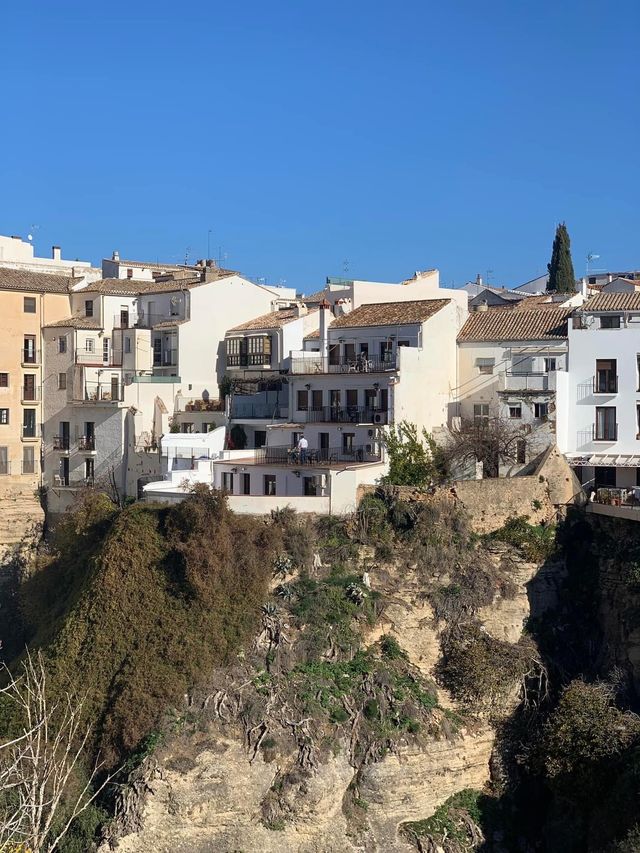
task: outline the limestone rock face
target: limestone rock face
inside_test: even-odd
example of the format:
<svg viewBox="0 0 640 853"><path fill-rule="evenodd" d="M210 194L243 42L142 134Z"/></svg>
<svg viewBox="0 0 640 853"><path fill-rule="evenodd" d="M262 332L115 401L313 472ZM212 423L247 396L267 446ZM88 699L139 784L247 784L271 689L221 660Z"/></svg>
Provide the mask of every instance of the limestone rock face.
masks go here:
<svg viewBox="0 0 640 853"><path fill-rule="evenodd" d="M2 494L0 501L1 510L0 515L0 605L9 585L28 572L31 560L42 535L44 520L44 512L32 486L10 485Z"/></svg>

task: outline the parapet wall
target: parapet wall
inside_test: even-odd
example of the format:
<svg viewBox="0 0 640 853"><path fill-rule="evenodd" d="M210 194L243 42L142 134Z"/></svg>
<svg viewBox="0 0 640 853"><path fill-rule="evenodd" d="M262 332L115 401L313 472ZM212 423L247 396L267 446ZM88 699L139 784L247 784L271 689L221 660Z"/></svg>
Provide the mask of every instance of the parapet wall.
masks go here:
<svg viewBox="0 0 640 853"><path fill-rule="evenodd" d="M549 448L534 475L508 478L457 481L450 487L439 488L430 493L410 487L396 487L402 500L439 503L445 501L460 505L470 516L474 530L479 533L487 533L502 527L509 517L527 515L532 523L548 523L555 517L558 507L574 502L581 493L581 487L571 468L556 448ZM358 501L366 494L376 493L376 486L361 485L358 492Z"/></svg>

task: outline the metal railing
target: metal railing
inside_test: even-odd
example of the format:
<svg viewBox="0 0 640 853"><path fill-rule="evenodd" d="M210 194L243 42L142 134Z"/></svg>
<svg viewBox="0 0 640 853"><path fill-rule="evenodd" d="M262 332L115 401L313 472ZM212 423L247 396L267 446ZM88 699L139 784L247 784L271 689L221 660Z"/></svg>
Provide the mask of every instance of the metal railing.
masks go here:
<svg viewBox="0 0 640 853"><path fill-rule="evenodd" d="M21 430L22 438L37 438L40 436L40 432L39 425L35 424L22 424Z"/></svg>
<svg viewBox="0 0 640 853"><path fill-rule="evenodd" d="M255 450L255 464L270 464L291 466L332 464L336 463L343 464L349 464L373 462L381 462L381 452L373 450L371 445L361 445L350 448L335 448L309 449L305 451L300 451L296 448L280 447L267 447Z"/></svg>
<svg viewBox="0 0 640 853"><path fill-rule="evenodd" d="M271 366L272 360L271 354L260 353L242 354L227 354L226 359L227 367L260 367Z"/></svg>
<svg viewBox="0 0 640 853"><path fill-rule="evenodd" d="M122 383L112 384L108 383L89 383L84 386L83 396L74 396L75 402L120 402L124 400L124 387Z"/></svg>
<svg viewBox="0 0 640 853"><path fill-rule="evenodd" d="M95 436L81 436L78 441L78 447L80 451L88 452L92 452L96 450Z"/></svg>
<svg viewBox="0 0 640 853"><path fill-rule="evenodd" d="M242 418L251 419L259 419L272 420L285 418L289 415L287 407L275 405L261 404L244 404L234 401L231 414L231 418L242 419Z"/></svg>
<svg viewBox="0 0 640 853"><path fill-rule="evenodd" d="M169 350L163 350L159 355L154 352L153 361L153 367L170 367L177 366L178 362L177 355L177 349L171 349Z"/></svg>
<svg viewBox="0 0 640 853"><path fill-rule="evenodd" d="M388 424L388 411L369 407L345 406L326 406L324 407L301 410L306 423L321 422L364 424Z"/></svg>
<svg viewBox="0 0 640 853"><path fill-rule="evenodd" d="M291 374L326 374L373 373L397 370L398 360L392 353L389 357L381 358L358 357L351 359L317 356L291 359Z"/></svg>
<svg viewBox="0 0 640 853"><path fill-rule="evenodd" d="M40 358L41 354L39 350L21 347L21 364L40 364Z"/></svg>
<svg viewBox="0 0 640 853"><path fill-rule="evenodd" d="M597 422L592 427L593 441L617 441L618 435L618 424L605 424L603 429L599 431Z"/></svg>
<svg viewBox="0 0 640 853"><path fill-rule="evenodd" d="M24 402L34 402L39 401L40 397L40 389L37 387L28 388L30 387L23 386L21 392L21 400Z"/></svg>
<svg viewBox="0 0 640 853"><path fill-rule="evenodd" d="M187 319L185 312L182 311L176 314L166 313L150 313L139 314L131 313L126 316L125 315L115 314L113 318L113 329L124 329L143 328L148 329L160 323L181 322Z"/></svg>
<svg viewBox="0 0 640 853"><path fill-rule="evenodd" d="M595 375L592 379L593 394L618 394L618 375L614 376L606 372L603 372Z"/></svg>
<svg viewBox="0 0 640 853"><path fill-rule="evenodd" d="M217 399L185 398L178 396L177 401L178 411L193 412L225 412L225 401Z"/></svg>
<svg viewBox="0 0 640 853"><path fill-rule="evenodd" d="M509 370L500 374L499 390L512 392L519 391L534 391L539 392L556 390L555 373L529 372L517 372Z"/></svg>
<svg viewBox="0 0 640 853"><path fill-rule="evenodd" d="M106 358L103 352L88 352L85 350L81 351L77 350L75 354L75 363L79 365L87 365L99 367L120 367L122 364L122 354L120 350L114 351L110 351Z"/></svg>
<svg viewBox="0 0 640 853"><path fill-rule="evenodd" d="M70 451L70 438L67 436L53 436L53 451Z"/></svg>

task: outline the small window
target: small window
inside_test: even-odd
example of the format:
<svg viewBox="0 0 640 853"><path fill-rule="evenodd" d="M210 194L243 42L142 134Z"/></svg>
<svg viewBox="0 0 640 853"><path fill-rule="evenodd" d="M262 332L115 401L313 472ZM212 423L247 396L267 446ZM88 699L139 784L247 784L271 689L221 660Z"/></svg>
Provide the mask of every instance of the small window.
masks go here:
<svg viewBox="0 0 640 853"><path fill-rule="evenodd" d="M546 420L548 416L548 402L541 402L539 403L534 403L534 417L539 420Z"/></svg>
<svg viewBox="0 0 640 853"><path fill-rule="evenodd" d="M58 375L58 390L66 390L67 386L67 376L65 372L60 372Z"/></svg>
<svg viewBox="0 0 640 853"><path fill-rule="evenodd" d="M509 404L509 419L520 419L522 416L522 411L521 404L517 403L518 404Z"/></svg>
<svg viewBox="0 0 640 853"><path fill-rule="evenodd" d="M8 475L10 472L10 464L8 454L8 446L0 446L0 475Z"/></svg>
<svg viewBox="0 0 640 853"><path fill-rule="evenodd" d="M131 279L132 277L133 279L133 270L132 268L128 268L127 271L127 278Z"/></svg>
<svg viewBox="0 0 640 853"><path fill-rule="evenodd" d="M555 357L545 357L544 360L544 373L547 373L551 372L556 371L557 367L557 361Z"/></svg>
<svg viewBox="0 0 640 853"><path fill-rule="evenodd" d="M276 496L276 475L264 475L263 480L263 492L265 496Z"/></svg>
<svg viewBox="0 0 640 853"><path fill-rule="evenodd" d="M35 314L36 312L36 297L24 297L24 313L28 313Z"/></svg>
<svg viewBox="0 0 640 853"><path fill-rule="evenodd" d="M619 329L621 325L621 319L620 315L611 315L607 316L600 316L600 329Z"/></svg>
<svg viewBox="0 0 640 853"><path fill-rule="evenodd" d="M94 305L93 300L85 300L85 317L94 317Z"/></svg>
<svg viewBox="0 0 640 853"><path fill-rule="evenodd" d="M489 404L474 404L474 422L483 422L488 423L489 417Z"/></svg>
<svg viewBox="0 0 640 853"><path fill-rule="evenodd" d="M5 425L9 424L9 408L0 408L0 425Z"/></svg>
<svg viewBox="0 0 640 853"><path fill-rule="evenodd" d="M67 340L66 336L61 336L58 340L58 347L59 353L66 353L67 351Z"/></svg>
<svg viewBox="0 0 640 853"><path fill-rule="evenodd" d="M476 365L478 368L480 374L490 375L494 373L495 358L476 358Z"/></svg>
<svg viewBox="0 0 640 853"><path fill-rule="evenodd" d="M590 284L596 284L597 282L597 280L595 276L590 276L588 282Z"/></svg>
<svg viewBox="0 0 640 853"><path fill-rule="evenodd" d="M305 476L303 482L303 492L305 496L318 496L318 487L317 480L315 476Z"/></svg>
<svg viewBox="0 0 640 853"><path fill-rule="evenodd" d="M523 439L518 439L516 443L516 460L517 464L526 464L526 441Z"/></svg>
<svg viewBox="0 0 640 853"><path fill-rule="evenodd" d="M248 473L242 473L242 495L250 495L250 485L251 475Z"/></svg>
<svg viewBox="0 0 640 853"><path fill-rule="evenodd" d="M411 345L409 340L404 340L404 339L398 341L398 347L410 347Z"/></svg>
<svg viewBox="0 0 640 853"><path fill-rule="evenodd" d="M33 446L23 446L23 451L22 474L35 474L35 452Z"/></svg>
<svg viewBox="0 0 640 853"><path fill-rule="evenodd" d="M5 372L1 373L0 374L0 387L5 388L9 387L9 374Z"/></svg>
<svg viewBox="0 0 640 853"><path fill-rule="evenodd" d="M304 389L305 390L297 390L297 410L302 411L307 411L308 407L308 390Z"/></svg>
<svg viewBox="0 0 640 853"><path fill-rule="evenodd" d="M87 338L85 341L85 351L88 353L94 353L95 351L95 340L92 338Z"/></svg>
<svg viewBox="0 0 640 853"><path fill-rule="evenodd" d="M234 474L230 472L223 472L222 477L222 486L223 490L233 495L234 478Z"/></svg>
<svg viewBox="0 0 640 853"><path fill-rule="evenodd" d="M127 354L131 353L131 338L127 335L124 339L124 352Z"/></svg>

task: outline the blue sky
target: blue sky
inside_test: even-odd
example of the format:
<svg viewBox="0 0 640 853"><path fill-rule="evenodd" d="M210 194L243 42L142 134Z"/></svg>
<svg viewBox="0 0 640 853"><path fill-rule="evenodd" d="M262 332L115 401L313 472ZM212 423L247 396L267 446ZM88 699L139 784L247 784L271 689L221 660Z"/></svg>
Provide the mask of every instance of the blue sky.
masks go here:
<svg viewBox="0 0 640 853"><path fill-rule="evenodd" d="M26 235L34 224L37 251L46 255L52 243L61 243L64 255L97 261L117 248L123 257L167 261L206 256L208 231L214 256L221 245L227 266L310 292L329 274L397 281L419 269L437 266L445 283L459 284L490 269L493 283L515 285L545 270L557 221L567 220L577 274L583 274L587 251L600 253L599 267L640 267L640 64L637 60L640 13L639 2L550 2L401 0L395 3L356 0L207 2L27 0L3 8L0 62L3 96L0 141L0 233Z"/></svg>

